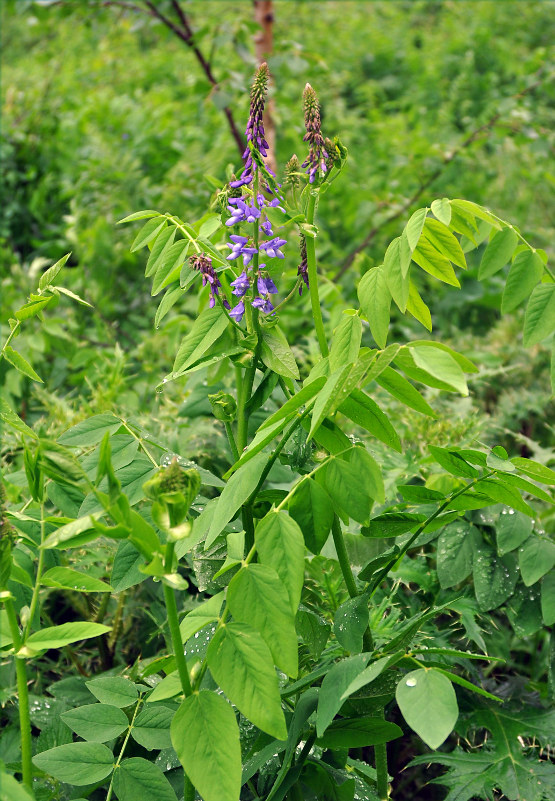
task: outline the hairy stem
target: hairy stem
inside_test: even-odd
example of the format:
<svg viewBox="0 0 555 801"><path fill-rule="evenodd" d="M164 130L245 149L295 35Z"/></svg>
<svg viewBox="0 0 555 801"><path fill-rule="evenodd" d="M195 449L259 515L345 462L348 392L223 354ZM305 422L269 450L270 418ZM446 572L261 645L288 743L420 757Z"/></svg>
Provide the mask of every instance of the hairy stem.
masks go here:
<svg viewBox="0 0 555 801"><path fill-rule="evenodd" d="M32 767L31 728L26 667L25 660L14 655L18 694L18 706L20 729L22 772L23 783L32 793ZM16 654L22 645L22 641L13 604L11 597L3 599L7 614L14 647Z"/></svg>
<svg viewBox="0 0 555 801"><path fill-rule="evenodd" d="M377 793L380 801L388 801L389 797L388 767L387 762L387 747L385 742L374 746L375 762L377 777Z"/></svg>
<svg viewBox="0 0 555 801"><path fill-rule="evenodd" d="M185 657L184 652L184 648L179 625L175 594L172 588L165 584L163 586L164 596L173 650L184 696L188 697L192 693L192 689ZM172 565L175 543L169 542L166 547L165 570L169 572Z"/></svg>

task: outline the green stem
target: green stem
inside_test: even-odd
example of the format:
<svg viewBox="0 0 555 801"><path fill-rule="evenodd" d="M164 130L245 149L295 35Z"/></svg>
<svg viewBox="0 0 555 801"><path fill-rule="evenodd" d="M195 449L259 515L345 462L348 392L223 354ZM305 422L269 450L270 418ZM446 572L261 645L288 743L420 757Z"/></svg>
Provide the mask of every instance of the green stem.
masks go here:
<svg viewBox="0 0 555 801"><path fill-rule="evenodd" d="M390 798L389 793L388 771L387 758L387 747L385 742L374 746L375 762L377 777L377 793L380 801L386 801Z"/></svg>
<svg viewBox="0 0 555 801"><path fill-rule="evenodd" d="M235 440L230 422L226 421L224 423L227 436L230 447L234 461L238 461L240 457Z"/></svg>
<svg viewBox="0 0 555 801"><path fill-rule="evenodd" d="M247 553L250 551L254 544L254 519L251 505L246 505L242 507L242 519L243 527L245 530L245 548Z"/></svg>
<svg viewBox="0 0 555 801"><path fill-rule="evenodd" d="M23 784L33 793L32 768L31 728L26 668L25 660L16 656L22 645L22 641L13 604L11 597L4 599L4 602L16 655L14 656L18 694L18 705L20 729L22 772Z"/></svg>
<svg viewBox="0 0 555 801"><path fill-rule="evenodd" d="M332 534L338 558L342 573L350 598L357 598L359 595L349 559L338 516L334 515L332 526ZM373 651L374 647L373 638L369 628L367 628L363 636L363 647L365 652Z"/></svg>
<svg viewBox="0 0 555 801"><path fill-rule="evenodd" d="M306 236L306 246L309 287L314 324L321 353L323 357L328 356L329 351L325 334L319 297L315 242L315 238L310 236ZM306 219L308 224L313 225L316 206L317 194L312 191L309 196Z"/></svg>
<svg viewBox="0 0 555 801"><path fill-rule="evenodd" d="M106 801L111 801L115 772L119 767L132 730L134 725L134 721L137 715L139 709L143 702L142 698L139 698L136 705L131 722L130 723L123 743L113 770L106 798Z"/></svg>
<svg viewBox="0 0 555 801"><path fill-rule="evenodd" d="M165 583L163 586L164 596L172 644L174 654L183 692L186 698L192 694L192 689L184 652L184 648L179 625L177 609L174 590ZM166 571L170 573L172 565L175 543L169 542L166 546L166 554L164 566Z"/></svg>
<svg viewBox="0 0 555 801"><path fill-rule="evenodd" d="M21 321L17 321L17 323L12 330L2 348L1 355L3 356L5 348L9 345L11 341L14 337L19 329L21 325Z"/></svg>
<svg viewBox="0 0 555 801"><path fill-rule="evenodd" d="M126 421L120 418L121 422L124 427L139 444L139 445L145 454L156 468L158 468L159 464L149 451L145 445L142 437L138 436L127 423Z"/></svg>
<svg viewBox="0 0 555 801"><path fill-rule="evenodd" d="M29 609L29 617L24 631L23 640L25 641L29 635L39 599L41 580L46 550L42 548L45 536L44 509L44 503L41 503L40 510L41 519L40 520L40 544L39 553L35 583Z"/></svg>

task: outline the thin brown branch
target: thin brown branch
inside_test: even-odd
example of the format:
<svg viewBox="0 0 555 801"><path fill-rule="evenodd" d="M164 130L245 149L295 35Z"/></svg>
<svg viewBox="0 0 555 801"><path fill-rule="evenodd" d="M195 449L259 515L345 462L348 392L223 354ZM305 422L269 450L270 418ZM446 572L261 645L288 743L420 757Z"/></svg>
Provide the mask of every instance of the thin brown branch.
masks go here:
<svg viewBox="0 0 555 801"><path fill-rule="evenodd" d="M362 252L373 240L382 228L402 216L419 198L426 190L433 183L440 177L449 165L454 160L473 143L479 139L482 134L486 134L481 141L485 141L493 128L502 116L501 112L497 112L486 122L473 131L456 147L452 151L445 155L440 166L426 177L414 194L392 214L378 223L372 228L359 245L354 248L344 261L340 269L333 278L334 282L338 281L350 267L358 253ZM518 93L512 95L507 99L519 99L529 94L545 82L543 77L539 77L535 82ZM536 74L542 76L544 69L543 66Z"/></svg>

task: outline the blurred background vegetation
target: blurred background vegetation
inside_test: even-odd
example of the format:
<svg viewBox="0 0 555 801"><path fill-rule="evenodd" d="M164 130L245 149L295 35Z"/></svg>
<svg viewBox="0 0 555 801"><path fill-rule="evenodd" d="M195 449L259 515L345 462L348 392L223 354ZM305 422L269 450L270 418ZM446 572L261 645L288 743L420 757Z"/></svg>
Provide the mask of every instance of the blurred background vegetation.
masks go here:
<svg viewBox="0 0 555 801"><path fill-rule="evenodd" d="M115 226L116 220L140 208L155 208L197 221L214 201L215 191L239 165L238 150L223 109L228 107L241 131L248 115L248 88L256 63L254 40L259 30L251 2L180 0L197 45L209 62L217 84L211 85L190 47L152 13L152 7L178 23L171 0L125 2L8 0L3 3L0 262L2 281L2 323L34 287L44 266L71 250L69 287L93 304L94 310L62 300L58 308L26 325L17 346L39 369L45 384L33 384L2 362L0 380L12 405L26 420L53 435L85 415L113 408L164 429L187 455L208 460L217 448L199 418L191 429L195 382L213 379L201 373L158 396L153 389L171 367L178 343L198 308L197 296L185 296L156 331L153 324L155 305L143 276L145 255L128 252L133 232ZM307 80L321 96L324 133L339 136L349 149L348 169L325 196L318 221L327 319L332 326L343 308L354 305L360 272L380 262L389 241L400 232L410 212L440 196L462 197L482 203L519 227L527 239L553 256L555 93L553 54L555 3L498 0L328 1L274 0L273 51L268 60L272 72L277 159L281 170L292 152L304 157L301 94ZM482 369L471 381L471 400L435 399L444 415L436 425L438 441L460 442L474 437L547 458L554 453L548 350L540 345L526 354L521 346L519 314L501 319L498 300L506 276L498 275L484 287L470 268L459 291L431 281L422 289L433 315L434 335L475 359ZM307 299L281 322L293 332L298 357L309 359L312 348ZM410 447L418 448L418 427L431 424L405 412L397 421L400 433L410 429ZM428 334L400 316L394 327L398 341ZM294 275L299 257L293 241L285 263L286 276ZM369 261L351 258L363 246Z"/></svg>

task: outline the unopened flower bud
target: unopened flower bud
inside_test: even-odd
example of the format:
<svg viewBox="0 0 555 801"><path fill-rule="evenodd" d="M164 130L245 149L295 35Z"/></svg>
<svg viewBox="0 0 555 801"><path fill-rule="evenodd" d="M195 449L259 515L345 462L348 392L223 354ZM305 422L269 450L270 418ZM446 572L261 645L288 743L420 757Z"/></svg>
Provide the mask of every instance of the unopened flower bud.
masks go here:
<svg viewBox="0 0 555 801"><path fill-rule="evenodd" d="M235 399L230 395L221 391L217 393L208 395L208 398L211 405L213 414L216 419L223 422L230 422L234 420L236 415L237 407Z"/></svg>

